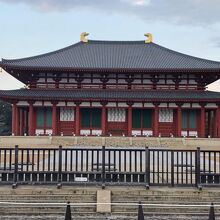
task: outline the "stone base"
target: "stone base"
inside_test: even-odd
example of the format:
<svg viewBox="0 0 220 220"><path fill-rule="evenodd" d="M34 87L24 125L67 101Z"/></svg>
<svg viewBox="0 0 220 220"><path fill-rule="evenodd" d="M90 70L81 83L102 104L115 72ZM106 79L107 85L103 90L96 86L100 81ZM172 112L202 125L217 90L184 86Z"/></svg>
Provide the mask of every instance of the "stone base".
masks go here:
<svg viewBox="0 0 220 220"><path fill-rule="evenodd" d="M3 136L5 137L0 137L0 147L14 147L15 145L19 145L19 147L56 147L60 145L65 146L87 146L96 147L100 146L113 147L146 147L155 148L153 147L160 148L178 148L182 149L182 148L186 149L188 148L193 149L199 147L202 149L206 149L219 150L220 148L220 138L164 138L142 137L81 137L83 136L78 137L74 137L46 136L39 137L33 136L32 137L28 136L23 137L21 136L7 136L9 137Z"/></svg>

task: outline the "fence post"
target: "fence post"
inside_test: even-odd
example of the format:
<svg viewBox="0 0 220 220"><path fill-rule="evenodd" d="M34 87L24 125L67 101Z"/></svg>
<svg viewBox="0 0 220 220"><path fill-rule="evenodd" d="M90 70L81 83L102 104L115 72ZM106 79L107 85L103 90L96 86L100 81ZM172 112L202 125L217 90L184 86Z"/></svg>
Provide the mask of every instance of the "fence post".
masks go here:
<svg viewBox="0 0 220 220"><path fill-rule="evenodd" d="M171 150L171 186L174 187L174 152L175 151Z"/></svg>
<svg viewBox="0 0 220 220"><path fill-rule="evenodd" d="M13 189L17 188L17 181L18 177L17 179L18 175L17 177L18 173L18 145L15 145L15 157L14 168L13 183L12 187Z"/></svg>
<svg viewBox="0 0 220 220"><path fill-rule="evenodd" d="M59 151L58 157L59 155L58 164L58 182L57 187L59 190L62 186L62 147L60 144L59 149L58 153Z"/></svg>
<svg viewBox="0 0 220 220"><path fill-rule="evenodd" d="M102 146L102 189L106 188L105 187L105 146Z"/></svg>
<svg viewBox="0 0 220 220"><path fill-rule="evenodd" d="M201 189L200 188L201 186L200 185L200 169L201 171L200 166L200 147L198 147L196 151L195 160L196 158L196 184L197 188Z"/></svg>
<svg viewBox="0 0 220 220"><path fill-rule="evenodd" d="M146 189L149 189L150 185L150 152L148 147L145 147L145 175Z"/></svg>

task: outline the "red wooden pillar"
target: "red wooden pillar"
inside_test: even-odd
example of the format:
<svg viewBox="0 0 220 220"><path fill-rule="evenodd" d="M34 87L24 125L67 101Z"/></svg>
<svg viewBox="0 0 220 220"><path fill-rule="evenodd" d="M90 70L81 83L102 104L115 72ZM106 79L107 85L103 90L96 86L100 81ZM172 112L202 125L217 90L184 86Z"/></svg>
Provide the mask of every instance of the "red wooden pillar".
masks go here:
<svg viewBox="0 0 220 220"><path fill-rule="evenodd" d="M154 112L153 127L153 133L154 137L158 137L159 133L158 134L159 130L159 125L158 127L159 119L159 103L154 103L155 109L154 107Z"/></svg>
<svg viewBox="0 0 220 220"><path fill-rule="evenodd" d="M29 106L28 121L28 132L29 136L33 136L34 134L34 115L33 102L29 102Z"/></svg>
<svg viewBox="0 0 220 220"><path fill-rule="evenodd" d="M205 106L203 102L202 104L199 105L201 105L200 120L200 137L203 138L205 137Z"/></svg>
<svg viewBox="0 0 220 220"><path fill-rule="evenodd" d="M52 133L54 136L57 135L57 105L56 107L57 103L58 102L53 102L52 105L53 103L52 110Z"/></svg>
<svg viewBox="0 0 220 220"><path fill-rule="evenodd" d="M24 126L24 112L22 108L20 110L20 114L19 112L20 116L20 121L19 119L20 123L20 127L19 129L20 135L24 136L23 135L24 131L23 132Z"/></svg>
<svg viewBox="0 0 220 220"><path fill-rule="evenodd" d="M102 109L101 122L102 135L105 136L106 134L106 108L107 102L101 102L102 106Z"/></svg>
<svg viewBox="0 0 220 220"><path fill-rule="evenodd" d="M208 111L208 135L212 137L213 137L213 131L212 133L213 129L212 131L213 127L212 124L213 126L212 118L212 112L210 111Z"/></svg>
<svg viewBox="0 0 220 220"><path fill-rule="evenodd" d="M217 112L216 117L217 115L217 127L216 125L217 129L217 137L220 138L220 102L218 105Z"/></svg>
<svg viewBox="0 0 220 220"><path fill-rule="evenodd" d="M213 127L214 125L213 137L216 138L217 136L217 123L218 125L217 120L217 111L218 107L214 112L213 125L214 123Z"/></svg>
<svg viewBox="0 0 220 220"><path fill-rule="evenodd" d="M177 106L178 106L177 111L177 137L181 137L182 125L182 107L181 109L182 104L178 103Z"/></svg>
<svg viewBox="0 0 220 220"><path fill-rule="evenodd" d="M16 126L15 130L15 134L17 137L20 133L19 126L20 114L20 110L17 106L16 111L16 123L15 128Z"/></svg>
<svg viewBox="0 0 220 220"><path fill-rule="evenodd" d="M24 131L23 129L24 133L25 137L26 136L28 131L27 128L28 130L28 112L26 108L24 111Z"/></svg>
<svg viewBox="0 0 220 220"><path fill-rule="evenodd" d="M131 102L127 103L128 105L128 136L132 136L132 107L133 103Z"/></svg>
<svg viewBox="0 0 220 220"><path fill-rule="evenodd" d="M75 114L75 132L78 137L80 134L80 102L76 102L75 105L76 103Z"/></svg>
<svg viewBox="0 0 220 220"><path fill-rule="evenodd" d="M16 135L16 131L17 117L17 107L16 102L12 104L12 135Z"/></svg>

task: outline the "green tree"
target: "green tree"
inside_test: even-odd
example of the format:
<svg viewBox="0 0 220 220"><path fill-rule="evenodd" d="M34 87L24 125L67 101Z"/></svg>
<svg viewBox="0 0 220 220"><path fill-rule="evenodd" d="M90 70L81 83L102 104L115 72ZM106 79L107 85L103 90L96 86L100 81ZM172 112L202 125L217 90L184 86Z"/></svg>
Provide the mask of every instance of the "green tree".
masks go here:
<svg viewBox="0 0 220 220"><path fill-rule="evenodd" d="M10 135L11 133L11 105L1 100L0 101L0 135Z"/></svg>

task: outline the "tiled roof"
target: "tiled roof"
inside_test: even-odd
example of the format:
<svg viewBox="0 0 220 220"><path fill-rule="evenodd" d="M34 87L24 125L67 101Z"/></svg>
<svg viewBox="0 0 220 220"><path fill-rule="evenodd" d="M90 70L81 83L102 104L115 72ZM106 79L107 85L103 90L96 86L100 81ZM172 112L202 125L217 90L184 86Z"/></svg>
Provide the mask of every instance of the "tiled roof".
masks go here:
<svg viewBox="0 0 220 220"><path fill-rule="evenodd" d="M35 68L68 69L115 69L152 70L150 71L162 69L167 70L175 69L188 70L209 70L207 69L216 70L220 70L220 62L211 61L190 56L167 49L154 43L144 43L144 41L99 41L89 40L89 43L84 43L80 42L65 48L49 53L33 57L21 59L9 60L3 59L0 65L4 67L30 68Z"/></svg>
<svg viewBox="0 0 220 220"><path fill-rule="evenodd" d="M30 99L39 100L89 100L118 100L118 101L122 100L127 101L131 100L144 101L181 101L185 100L189 101L192 100L205 101L212 100L218 102L220 101L220 92L204 91L144 91L131 91L99 90L41 90L35 89L31 90L27 89L21 89L19 90L0 90L0 98L9 99L32 100Z"/></svg>

